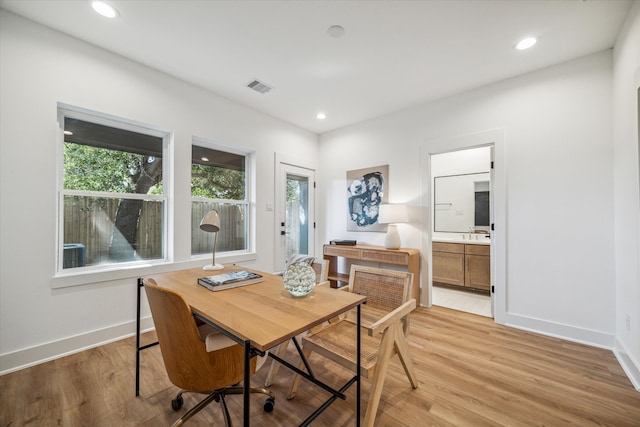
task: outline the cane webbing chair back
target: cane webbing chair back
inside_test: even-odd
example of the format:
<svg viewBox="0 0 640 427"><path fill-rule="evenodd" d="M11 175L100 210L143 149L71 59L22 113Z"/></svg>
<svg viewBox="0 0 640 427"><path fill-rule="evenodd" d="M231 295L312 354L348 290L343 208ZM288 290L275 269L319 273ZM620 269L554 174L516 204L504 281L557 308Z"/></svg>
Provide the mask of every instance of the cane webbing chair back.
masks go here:
<svg viewBox="0 0 640 427"><path fill-rule="evenodd" d="M367 303L362 306L361 325L363 330L361 336L361 376L371 379L372 385L364 421L365 426L373 426L390 358L397 353L412 387L417 388L418 382L408 348L406 337L408 333L409 314L416 306L415 299L409 299L413 280L413 273L356 265L352 265L349 282L349 291L367 296ZM357 366L355 341L357 325L354 313L352 312L345 317L309 334L302 339L303 353L307 359L315 352L355 372ZM301 376L295 375L287 398L294 398Z"/></svg>

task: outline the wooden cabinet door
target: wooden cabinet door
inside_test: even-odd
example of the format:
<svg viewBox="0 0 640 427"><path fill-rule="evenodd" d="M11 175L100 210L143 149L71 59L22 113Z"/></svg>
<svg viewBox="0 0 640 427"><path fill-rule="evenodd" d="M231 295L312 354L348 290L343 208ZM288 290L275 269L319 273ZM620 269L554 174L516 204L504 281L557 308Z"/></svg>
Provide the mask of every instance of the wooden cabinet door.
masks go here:
<svg viewBox="0 0 640 427"><path fill-rule="evenodd" d="M488 256L467 254L465 258L465 286L478 289L490 290L490 257Z"/></svg>
<svg viewBox="0 0 640 427"><path fill-rule="evenodd" d="M433 281L453 285L464 286L465 282L464 277L464 253L432 252L433 272Z"/></svg>

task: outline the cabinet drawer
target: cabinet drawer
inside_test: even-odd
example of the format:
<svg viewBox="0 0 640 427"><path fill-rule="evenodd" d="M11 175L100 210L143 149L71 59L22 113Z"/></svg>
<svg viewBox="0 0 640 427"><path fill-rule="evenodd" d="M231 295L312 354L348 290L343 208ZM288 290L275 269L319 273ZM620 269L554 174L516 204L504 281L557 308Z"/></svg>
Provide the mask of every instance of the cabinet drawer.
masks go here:
<svg viewBox="0 0 640 427"><path fill-rule="evenodd" d="M432 242L432 251L435 252L461 253L464 253L465 249L465 244L452 243Z"/></svg>
<svg viewBox="0 0 640 427"><path fill-rule="evenodd" d="M490 256L490 247L491 246L487 245L466 244L465 247L465 254Z"/></svg>
<svg viewBox="0 0 640 427"><path fill-rule="evenodd" d="M348 258L361 259L362 255L362 251L359 249L346 247L338 245L324 245L324 255L345 257Z"/></svg>
<svg viewBox="0 0 640 427"><path fill-rule="evenodd" d="M393 264L408 265L409 255L406 253L398 253L387 251L377 251L363 250L362 255L363 260L373 261Z"/></svg>

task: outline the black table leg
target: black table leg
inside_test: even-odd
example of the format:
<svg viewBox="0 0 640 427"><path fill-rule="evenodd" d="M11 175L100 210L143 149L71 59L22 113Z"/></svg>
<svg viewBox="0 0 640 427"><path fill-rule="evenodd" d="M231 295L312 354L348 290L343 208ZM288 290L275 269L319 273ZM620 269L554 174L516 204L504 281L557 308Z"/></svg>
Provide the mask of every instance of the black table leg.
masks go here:
<svg viewBox="0 0 640 427"><path fill-rule="evenodd" d="M250 368L251 348L251 344L249 340L245 340L244 343L244 381L243 385L244 411L244 426L249 427L250 423L250 374L251 376Z"/></svg>
<svg viewBox="0 0 640 427"><path fill-rule="evenodd" d="M357 340L356 363L356 426L359 427L360 425L361 399L361 379L360 375L361 369L361 305L357 305Z"/></svg>

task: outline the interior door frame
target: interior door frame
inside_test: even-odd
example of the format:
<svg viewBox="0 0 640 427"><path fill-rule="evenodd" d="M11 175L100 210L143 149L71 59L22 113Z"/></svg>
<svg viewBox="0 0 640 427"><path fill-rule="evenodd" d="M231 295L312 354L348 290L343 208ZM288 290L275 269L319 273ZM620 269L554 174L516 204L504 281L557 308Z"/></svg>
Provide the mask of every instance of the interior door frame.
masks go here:
<svg viewBox="0 0 640 427"><path fill-rule="evenodd" d="M492 155L493 163L491 188L492 198L491 265L492 306L493 316L496 323L504 324L506 320L507 287L506 266L507 241L506 236L507 227L506 208L506 156L503 129L497 129L477 133L435 140L428 140L421 146L419 160L421 173L421 188L423 212L421 223L422 234L421 239L422 264L421 275L422 290L420 304L429 308L432 304L432 218L431 195L433 191L433 183L431 177L431 155L485 146L493 146Z"/></svg>
<svg viewBox="0 0 640 427"><path fill-rule="evenodd" d="M284 263L282 259L281 232L282 228L281 223L284 216L284 208L281 203L284 189L282 183L283 174L285 174L287 169L291 167L304 170L309 172L310 179L309 200L309 213L308 217L309 225L309 234L308 251L310 256L315 256L316 247L315 246L317 230L316 223L315 182L317 181L315 165L302 159L296 158L285 154L275 153L275 168L274 193L275 197L274 226L274 271L281 270Z"/></svg>

